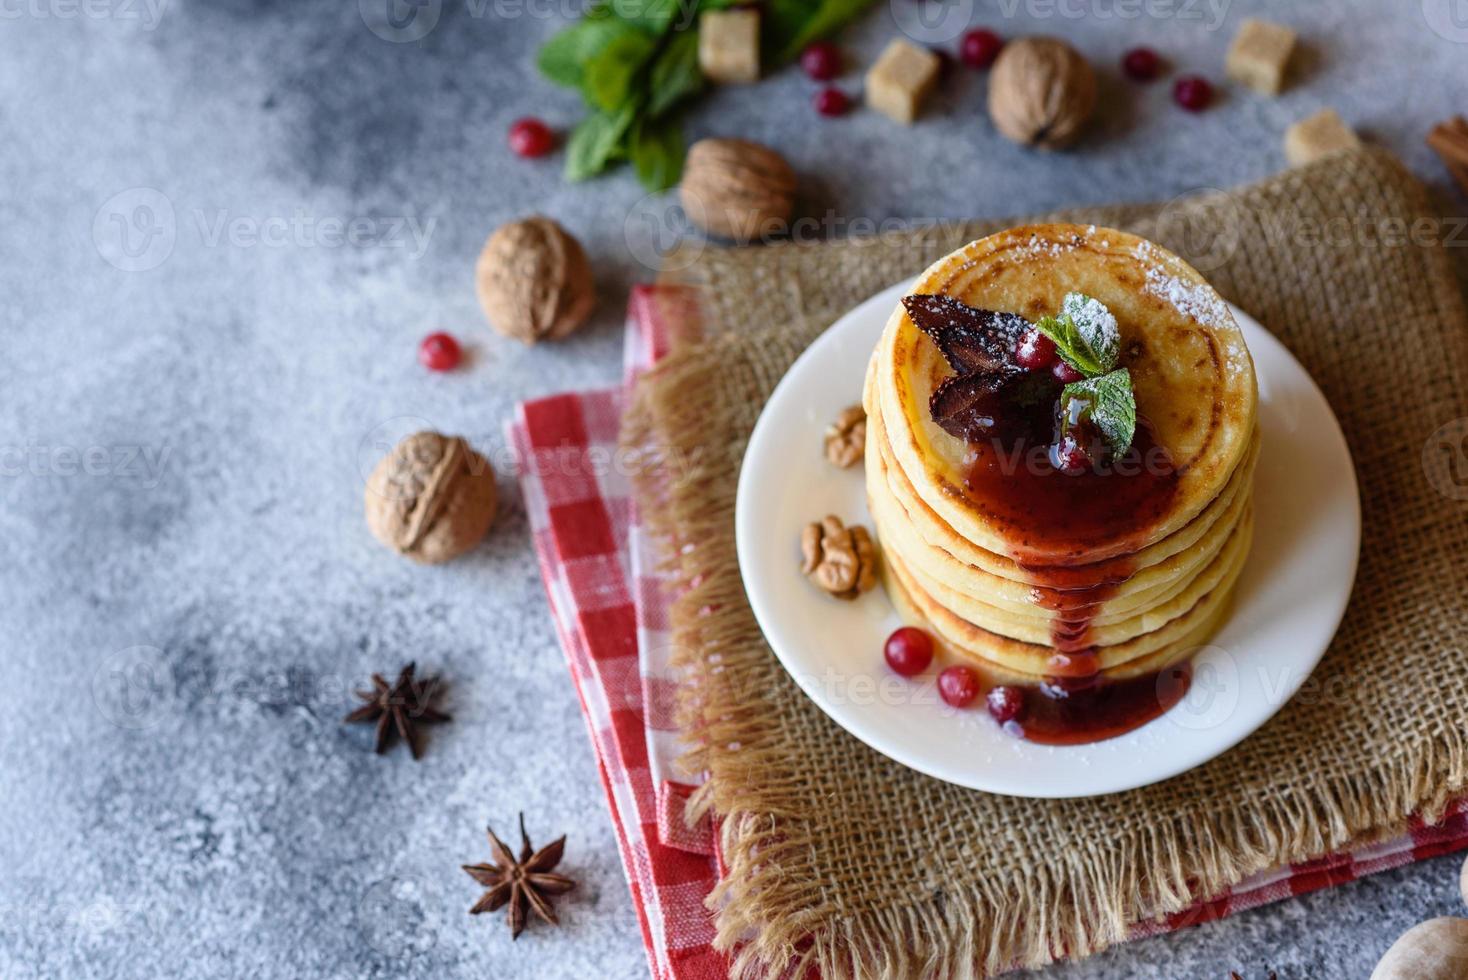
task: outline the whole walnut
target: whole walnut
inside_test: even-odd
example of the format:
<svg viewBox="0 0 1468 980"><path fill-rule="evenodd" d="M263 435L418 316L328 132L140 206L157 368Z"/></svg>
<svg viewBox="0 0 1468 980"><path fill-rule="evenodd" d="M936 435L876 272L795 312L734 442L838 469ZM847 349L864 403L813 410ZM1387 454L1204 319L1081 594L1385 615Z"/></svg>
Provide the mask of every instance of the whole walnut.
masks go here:
<svg viewBox="0 0 1468 980"><path fill-rule="evenodd" d="M1050 37L1033 37L1015 40L1005 45L992 69L989 90L989 113L997 129L1006 137L1022 144L1051 148L1061 147L1073 141L1093 113L1097 98L1096 77L1089 63L1065 42Z"/></svg>
<svg viewBox="0 0 1468 980"><path fill-rule="evenodd" d="M469 447L463 438L421 431L404 439L378 464L368 479L365 495L366 520L371 531L381 542L415 561L431 564L447 561L473 548L484 536L496 515L498 498L494 472L488 461Z"/></svg>
<svg viewBox="0 0 1468 980"><path fill-rule="evenodd" d="M488 239L476 264L476 287L481 305L492 326L500 333L531 345L539 340L564 338L583 324L596 305L596 293L590 265L582 246L555 221L539 215L498 228Z"/></svg>
<svg viewBox="0 0 1468 980"><path fill-rule="evenodd" d="M1460 980L1468 975L1468 920L1441 916L1419 924L1406 932L1388 949L1370 976L1370 980Z"/></svg>
<svg viewBox="0 0 1468 980"><path fill-rule="evenodd" d="M776 152L758 143L735 139L706 139L694 144L688 153L680 189L680 200L689 219L709 234L745 244L787 228L794 208L796 176L789 164Z"/></svg>

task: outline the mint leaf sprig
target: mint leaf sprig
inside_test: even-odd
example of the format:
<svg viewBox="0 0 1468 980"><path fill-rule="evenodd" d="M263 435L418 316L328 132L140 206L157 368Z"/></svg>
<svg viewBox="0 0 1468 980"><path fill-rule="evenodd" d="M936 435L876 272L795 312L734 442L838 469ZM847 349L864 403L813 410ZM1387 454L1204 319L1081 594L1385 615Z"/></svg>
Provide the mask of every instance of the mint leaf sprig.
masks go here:
<svg viewBox="0 0 1468 980"><path fill-rule="evenodd" d="M604 0L593 5L580 20L556 34L542 46L536 60L541 73L553 83L579 91L590 112L568 139L565 175L572 183L589 179L621 161L630 161L644 186L654 192L670 189L680 181L685 156L680 111L707 87L698 63L699 14L734 6L739 0ZM766 0L762 20L762 44L768 64L782 65L796 58L808 44L834 33L872 6L876 0Z"/></svg>
<svg viewBox="0 0 1468 980"><path fill-rule="evenodd" d="M1099 429L1111 452L1118 456L1126 452L1135 438L1136 410L1134 390L1128 369L1116 367L1120 349L1120 334L1116 318L1103 303L1082 293L1072 292L1063 297L1061 315L1042 317L1034 326L1055 343L1059 356L1085 378L1065 385L1061 398L1062 409L1068 417L1071 401L1082 401L1091 422Z"/></svg>

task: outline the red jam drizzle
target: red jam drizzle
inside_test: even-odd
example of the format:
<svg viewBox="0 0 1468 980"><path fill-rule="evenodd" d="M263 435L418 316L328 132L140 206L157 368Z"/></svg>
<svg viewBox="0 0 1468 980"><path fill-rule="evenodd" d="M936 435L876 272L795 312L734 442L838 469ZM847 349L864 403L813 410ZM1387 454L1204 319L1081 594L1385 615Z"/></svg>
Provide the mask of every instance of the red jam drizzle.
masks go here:
<svg viewBox="0 0 1468 980"><path fill-rule="evenodd" d="M1154 720L1172 708L1185 697L1191 685L1192 665L1183 662L1160 671L1122 680L1070 683L1053 681L1039 686L1020 686L1025 704L1016 720L1005 723L1005 731L1037 743L1055 745L1075 745L1100 741L1122 735Z"/></svg>
<svg viewBox="0 0 1468 980"><path fill-rule="evenodd" d="M1017 720L1005 723L1006 730L1035 742L1059 745L1083 744L1119 736L1157 718L1187 695L1192 671L1187 663L1133 679L1114 681L1101 679L1099 658L1092 637L1093 620L1135 570L1129 554L1171 507L1178 487L1178 471L1148 425L1139 422L1132 447L1120 457L1070 474L1053 467L1048 450L1055 437L1056 406L1051 402L1002 413L1003 436L984 443L971 442L964 483L970 498L1018 539L1018 553L1082 556L1100 549L1120 556L1085 565L1020 564L1033 585L1031 599L1054 613L1046 683L1020 687L1025 702Z"/></svg>

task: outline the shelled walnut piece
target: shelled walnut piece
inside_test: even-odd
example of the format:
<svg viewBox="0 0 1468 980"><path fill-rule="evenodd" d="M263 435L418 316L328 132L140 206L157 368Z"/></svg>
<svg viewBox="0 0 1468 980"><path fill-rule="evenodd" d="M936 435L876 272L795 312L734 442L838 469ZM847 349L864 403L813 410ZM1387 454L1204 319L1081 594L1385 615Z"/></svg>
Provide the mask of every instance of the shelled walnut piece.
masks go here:
<svg viewBox="0 0 1468 980"><path fill-rule="evenodd" d="M1265 95L1277 95L1283 87L1289 59L1296 43L1296 33L1286 26L1253 18L1244 20L1226 56L1225 73L1232 79Z"/></svg>
<svg viewBox="0 0 1468 980"><path fill-rule="evenodd" d="M830 462L840 468L850 468L863 460L867 426L865 409L859 404L844 409L826 430L824 441L825 455Z"/></svg>
<svg viewBox="0 0 1468 980"><path fill-rule="evenodd" d="M1287 160L1291 166L1302 166L1335 152L1360 146L1360 139L1341 119L1335 111L1327 108L1290 126L1285 134L1285 149Z"/></svg>
<svg viewBox="0 0 1468 980"><path fill-rule="evenodd" d="M499 227L488 239L476 265L476 286L481 305L491 325L500 333L531 345L542 339L559 340L581 327L596 305L596 293L589 261L579 242L556 222L541 215Z"/></svg>
<svg viewBox="0 0 1468 980"><path fill-rule="evenodd" d="M1468 194L1468 121L1462 116L1457 116L1452 119L1437 125L1431 132L1426 141L1445 163L1454 179L1465 194Z"/></svg>
<svg viewBox="0 0 1468 980"><path fill-rule="evenodd" d="M484 537L496 514L498 501L495 474L489 462L469 447L463 438L421 431L403 440L377 465L368 480L365 495L365 515L370 531L384 544L411 559L425 564L443 563L471 549Z"/></svg>
<svg viewBox="0 0 1468 980"><path fill-rule="evenodd" d="M814 584L837 598L850 601L876 585L876 557L874 544L867 530L858 524L847 528L835 515L829 515L821 521L809 524L802 530L801 545L803 558L802 571Z"/></svg>
<svg viewBox="0 0 1468 980"><path fill-rule="evenodd" d="M756 9L709 10L702 14L699 21L698 54L699 68L708 79L718 84L744 84L758 81L760 74L760 12Z"/></svg>
<svg viewBox="0 0 1468 980"><path fill-rule="evenodd" d="M865 90L868 106L902 124L912 124L920 113L922 105L936 87L943 63L933 51L915 45L899 38L891 41L866 76Z"/></svg>

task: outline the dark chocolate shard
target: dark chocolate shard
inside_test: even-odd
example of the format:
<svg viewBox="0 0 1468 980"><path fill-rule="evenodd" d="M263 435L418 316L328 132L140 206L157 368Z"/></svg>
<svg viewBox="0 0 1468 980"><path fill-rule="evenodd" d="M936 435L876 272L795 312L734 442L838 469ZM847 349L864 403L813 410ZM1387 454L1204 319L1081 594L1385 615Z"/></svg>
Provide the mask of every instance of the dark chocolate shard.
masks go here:
<svg viewBox="0 0 1468 980"><path fill-rule="evenodd" d="M913 322L936 343L950 365L961 375L976 372L989 372L1018 367L1013 355L1020 339L1031 325L1024 318L1014 314L974 308L948 296L920 294L904 297L902 302Z"/></svg>
<svg viewBox="0 0 1468 980"><path fill-rule="evenodd" d="M1055 400L1059 384L1046 372L1039 374L1007 368L998 371L949 376L941 382L930 397L930 412L934 421L947 432L966 441L978 443L996 439L1008 445L1020 439L1031 441L1049 439L1048 424L1040 427L1035 419L1048 419L1048 413L1035 413L1034 406Z"/></svg>

